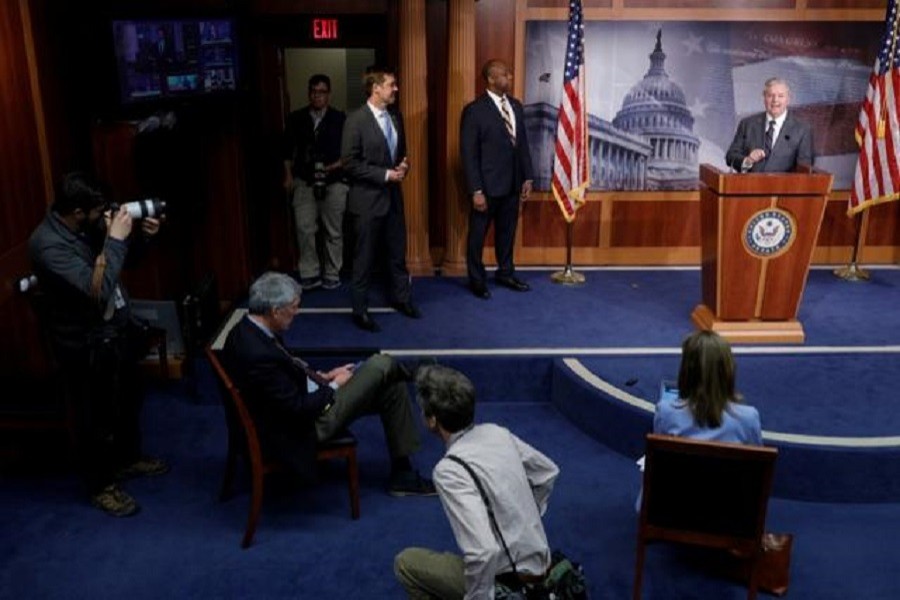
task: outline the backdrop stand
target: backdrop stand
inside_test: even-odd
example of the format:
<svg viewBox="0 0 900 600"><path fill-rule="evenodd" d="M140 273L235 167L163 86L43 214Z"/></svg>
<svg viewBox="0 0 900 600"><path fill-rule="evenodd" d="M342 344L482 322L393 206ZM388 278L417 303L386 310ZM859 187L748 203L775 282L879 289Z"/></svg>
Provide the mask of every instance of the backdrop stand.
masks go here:
<svg viewBox="0 0 900 600"><path fill-rule="evenodd" d="M857 214L855 218L856 222L856 236L849 265L833 270L835 276L846 281L868 281L870 277L869 273L859 267L857 263L859 251L862 241L862 214Z"/></svg>
<svg viewBox="0 0 900 600"><path fill-rule="evenodd" d="M585 279L584 275L573 270L571 257L572 253L572 240L573 222L567 222L566 235L566 264L563 270L555 272L551 276L551 280L555 283L566 285L580 285L584 283Z"/></svg>

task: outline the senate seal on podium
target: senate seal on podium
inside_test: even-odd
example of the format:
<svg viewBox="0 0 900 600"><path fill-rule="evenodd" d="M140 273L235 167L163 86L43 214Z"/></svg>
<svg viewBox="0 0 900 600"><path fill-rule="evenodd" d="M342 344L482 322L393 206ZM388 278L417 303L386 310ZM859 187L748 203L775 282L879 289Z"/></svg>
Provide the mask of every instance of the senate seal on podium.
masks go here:
<svg viewBox="0 0 900 600"><path fill-rule="evenodd" d="M760 258L771 258L779 255L788 250L796 236L796 222L792 214L782 209L770 208L755 213L747 222L744 228L744 245L748 252Z"/></svg>

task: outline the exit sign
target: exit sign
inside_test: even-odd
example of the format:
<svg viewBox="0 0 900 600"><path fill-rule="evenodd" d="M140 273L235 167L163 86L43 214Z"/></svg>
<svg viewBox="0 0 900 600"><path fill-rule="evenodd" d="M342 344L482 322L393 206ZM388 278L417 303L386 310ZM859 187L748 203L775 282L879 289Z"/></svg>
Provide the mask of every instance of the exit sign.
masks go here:
<svg viewBox="0 0 900 600"><path fill-rule="evenodd" d="M312 19L312 37L316 40L338 40L338 19L334 18L330 19L317 19Z"/></svg>

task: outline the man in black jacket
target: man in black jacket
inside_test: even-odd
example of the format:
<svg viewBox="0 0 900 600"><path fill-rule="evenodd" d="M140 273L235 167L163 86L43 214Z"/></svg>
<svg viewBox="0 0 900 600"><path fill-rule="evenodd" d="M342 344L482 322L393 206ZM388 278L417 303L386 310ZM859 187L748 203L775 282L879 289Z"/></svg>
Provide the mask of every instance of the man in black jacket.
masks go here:
<svg viewBox="0 0 900 600"><path fill-rule="evenodd" d="M515 291L529 291L529 285L516 277L513 261L513 250L521 200L527 200L532 188L533 171L521 102L508 95L512 77L507 66L500 60L490 60L483 66L482 75L486 83L485 93L467 105L463 111L461 123L461 158L472 203L469 221L467 248L467 265L469 284L473 293L482 300L490 298L482 256L485 236L492 221L495 226L495 250L498 267L496 273L496 282Z"/></svg>
<svg viewBox="0 0 900 600"><path fill-rule="evenodd" d="M348 186L344 183L341 159L341 143L345 114L329 105L331 86L330 77L317 73L308 80L309 105L293 112L288 116L283 137L284 187L292 198L299 257L298 268L303 288L309 290L320 286L330 290L339 287L343 253L343 220L347 200ZM324 256L321 261L317 250L316 237L320 218L325 230Z"/></svg>
<svg viewBox="0 0 900 600"><path fill-rule="evenodd" d="M412 374L389 355L377 354L357 365L344 365L325 372L316 370L286 349L280 336L289 329L299 309L302 289L290 276L268 271L251 284L247 314L227 334L222 356L225 367L232 376L245 399L259 433L264 452L291 466L296 473L307 480L314 476L316 442L331 438L363 415L378 415L381 419L392 464L389 492L393 495L434 495L434 486L414 471L409 458L420 446L420 437L412 414L407 385Z"/></svg>

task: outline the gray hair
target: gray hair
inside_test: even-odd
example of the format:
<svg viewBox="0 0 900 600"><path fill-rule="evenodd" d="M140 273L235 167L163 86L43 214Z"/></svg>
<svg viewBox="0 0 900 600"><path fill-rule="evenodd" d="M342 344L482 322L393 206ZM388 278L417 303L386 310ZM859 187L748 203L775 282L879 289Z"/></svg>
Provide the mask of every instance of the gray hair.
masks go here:
<svg viewBox="0 0 900 600"><path fill-rule="evenodd" d="M471 425L474 419L475 405L475 389L468 377L456 370L440 365L421 366L417 371L415 383L417 398L425 417L435 417L439 425L450 433L456 433Z"/></svg>
<svg viewBox="0 0 900 600"><path fill-rule="evenodd" d="M300 300L302 296L302 289L296 280L286 274L270 271L263 274L252 283L249 292L248 309L250 314L258 315L267 314L273 309L288 306L296 300Z"/></svg>
<svg viewBox="0 0 900 600"><path fill-rule="evenodd" d="M786 89L789 96L791 91L790 86L786 80L779 77L773 77L765 81L763 93L764 93L772 87L776 85L783 85Z"/></svg>

